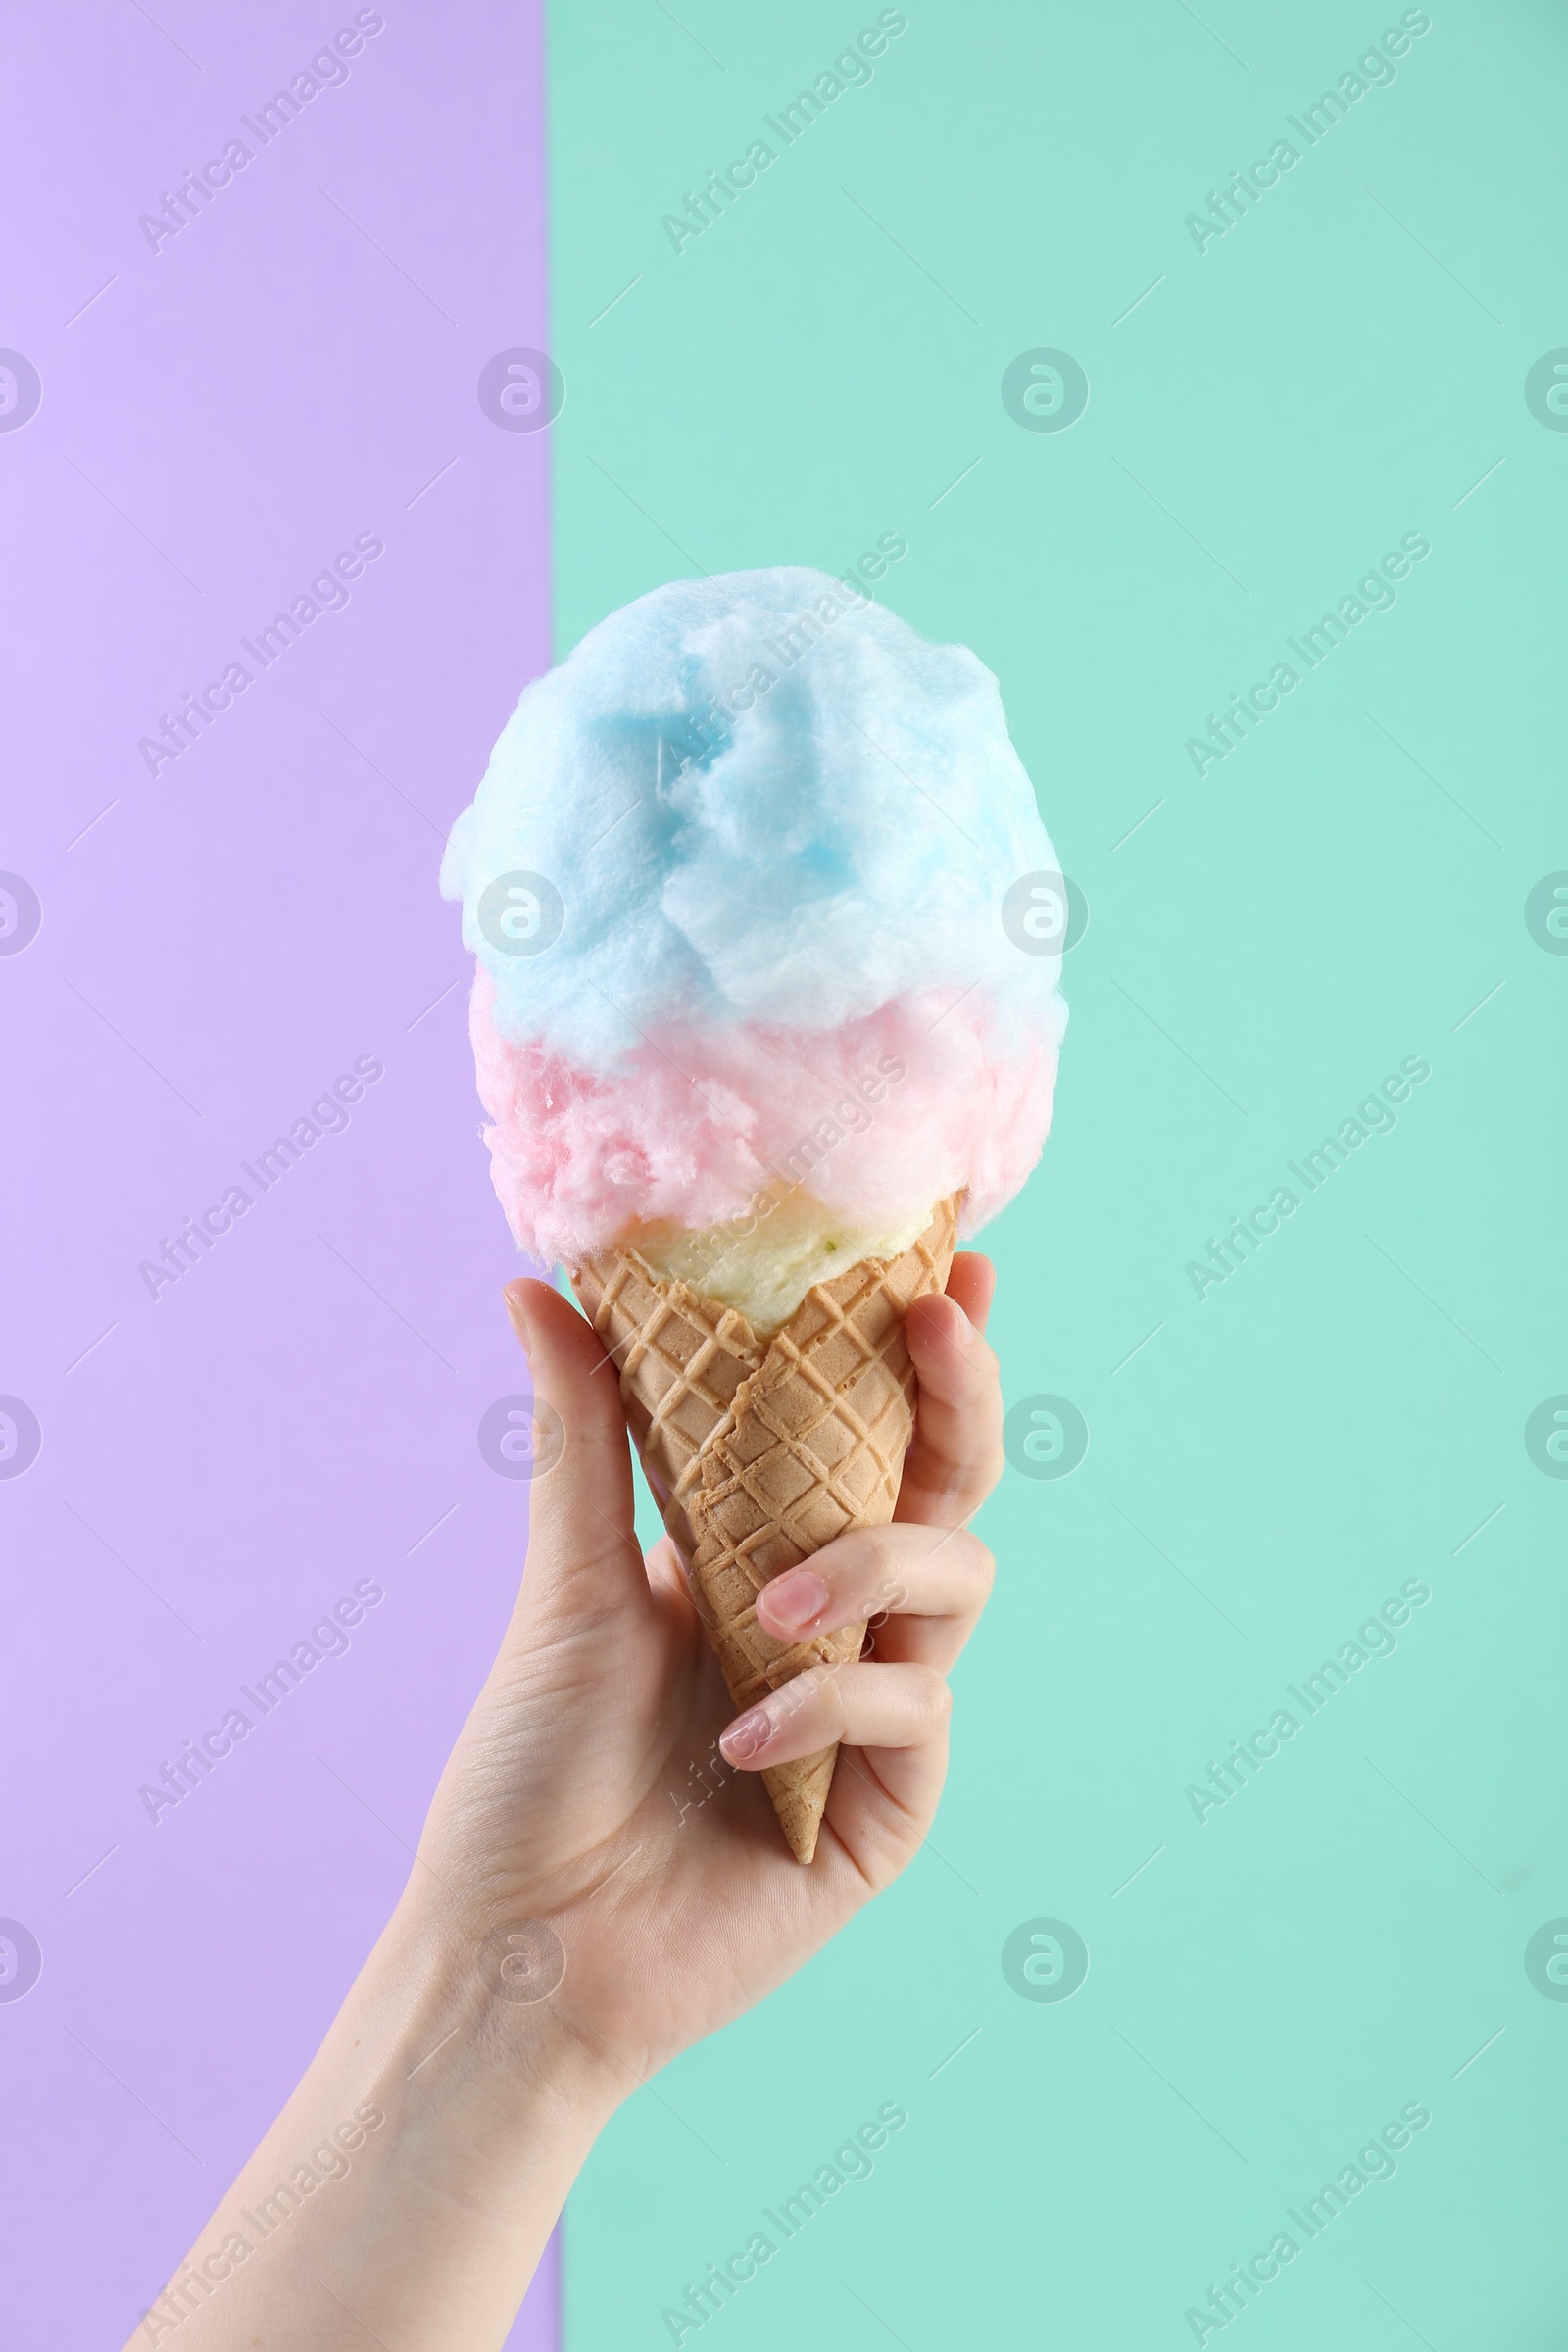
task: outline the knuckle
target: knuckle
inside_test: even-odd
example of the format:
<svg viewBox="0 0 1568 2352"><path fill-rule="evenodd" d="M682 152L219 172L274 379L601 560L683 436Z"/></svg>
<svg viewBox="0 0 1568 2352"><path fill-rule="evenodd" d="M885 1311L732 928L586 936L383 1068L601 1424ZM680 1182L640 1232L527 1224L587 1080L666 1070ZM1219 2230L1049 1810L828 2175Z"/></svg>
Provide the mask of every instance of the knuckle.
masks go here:
<svg viewBox="0 0 1568 2352"><path fill-rule="evenodd" d="M767 1701L767 1711L774 1730L781 1730L804 1710L811 1705L831 1682L831 1670L819 1665L807 1668L774 1690Z"/></svg>
<svg viewBox="0 0 1568 2352"><path fill-rule="evenodd" d="M1000 1393L993 1385L975 1415L973 1429L974 1450L981 1452L1001 1449L1004 1417Z"/></svg>
<svg viewBox="0 0 1568 2352"><path fill-rule="evenodd" d="M869 1614L897 1609L908 1598L907 1587L901 1565L905 1541L892 1526L858 1531L856 1541L862 1548L857 1563L856 1581Z"/></svg>
<svg viewBox="0 0 1568 2352"><path fill-rule="evenodd" d="M952 1689L945 1677L933 1669L923 1669L925 1687L923 1694L925 1709L934 1727L939 1729L945 1727L951 1719L953 1704Z"/></svg>
<svg viewBox="0 0 1568 2352"><path fill-rule="evenodd" d="M1000 1383L1000 1360L984 1338L977 1337L969 1348L961 1352L956 1348L952 1351L950 1376L946 1385L946 1392L955 1409L967 1412L984 1405Z"/></svg>
<svg viewBox="0 0 1568 2352"><path fill-rule="evenodd" d="M878 1573L883 1547L881 1541L883 1529L858 1528L847 1531L810 1557L809 1564L836 1586L852 1582L857 1588L874 1583Z"/></svg>
<svg viewBox="0 0 1568 2352"><path fill-rule="evenodd" d="M931 1494L945 1494L962 1487L966 1482L968 1474L963 1462L946 1446L939 1445L918 1430L905 1457L903 1476L904 1484Z"/></svg>
<svg viewBox="0 0 1568 2352"><path fill-rule="evenodd" d="M843 1738L846 1726L844 1687L838 1678L844 1669L816 1669L820 1676L818 1687L820 1695L816 1712L821 1716L824 1730L831 1737Z"/></svg>
<svg viewBox="0 0 1568 2352"><path fill-rule="evenodd" d="M978 1455L974 1473L976 1483L983 1496L991 1494L1001 1482L1006 1463L999 1422L995 1435Z"/></svg>
<svg viewBox="0 0 1568 2352"><path fill-rule="evenodd" d="M979 1602L982 1606L994 1588L996 1569L995 1556L989 1546L976 1537L966 1534L965 1552L968 1571L976 1588Z"/></svg>
<svg viewBox="0 0 1568 2352"><path fill-rule="evenodd" d="M965 1605L982 1606L991 1590L995 1572L995 1559L989 1547L966 1528L957 1528L938 1538L933 1546L933 1557L939 1552L950 1566L950 1573L964 1589Z"/></svg>
<svg viewBox="0 0 1568 2352"><path fill-rule="evenodd" d="M985 1544L966 1527L956 1528L946 1541L951 1543L955 1556L955 1563L959 1572L972 1578L982 1573L991 1556Z"/></svg>

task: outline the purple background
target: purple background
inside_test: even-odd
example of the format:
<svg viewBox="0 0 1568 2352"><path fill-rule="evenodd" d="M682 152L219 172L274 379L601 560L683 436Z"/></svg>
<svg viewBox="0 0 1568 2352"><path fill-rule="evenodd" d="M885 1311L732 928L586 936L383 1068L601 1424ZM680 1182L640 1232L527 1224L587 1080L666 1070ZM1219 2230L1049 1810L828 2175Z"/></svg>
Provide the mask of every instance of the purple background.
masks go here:
<svg viewBox="0 0 1568 2352"><path fill-rule="evenodd" d="M18 664L2 755L9 788L0 856L42 899L41 933L0 965L9 1139L0 1379L42 1422L41 1456L0 1485L5 1818L0 1905L42 1944L41 1981L0 2013L6 2293L0 2344L102 2352L133 2328L296 2080L401 1888L430 1789L497 1642L522 1559L524 1487L494 1475L476 1447L480 1412L523 1382L498 1291L516 1261L488 1186L464 1026L467 964L435 880L442 838L524 682L548 662L548 436L497 431L476 402L478 370L500 347L546 343L539 22L534 7L386 8L384 30L176 237L150 251L137 218L233 135L356 12L331 0L240 13L175 0L107 0L75 12L30 11L5 36L5 344L28 356L44 384L37 416L0 440L8 548L0 630ZM136 1791L366 1576L387 1597L177 1808L150 1821ZM362 531L386 552L179 760L151 776L136 744L238 652ZM386 1075L265 1198L239 1172L363 1054ZM150 1298L137 1265L237 1181L256 1203L180 1281ZM555 2340L558 2279L550 2262L513 2343Z"/></svg>

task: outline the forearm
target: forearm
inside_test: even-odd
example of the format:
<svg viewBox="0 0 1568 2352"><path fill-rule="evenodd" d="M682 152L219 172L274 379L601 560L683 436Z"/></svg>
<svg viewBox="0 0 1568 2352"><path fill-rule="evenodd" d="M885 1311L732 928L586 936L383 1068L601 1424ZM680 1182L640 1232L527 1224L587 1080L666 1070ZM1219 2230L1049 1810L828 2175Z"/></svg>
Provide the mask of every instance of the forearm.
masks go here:
<svg viewBox="0 0 1568 2352"><path fill-rule="evenodd" d="M504 1998L493 1945L451 1926L452 1913L425 1898L405 1896L297 2089L128 2345L178 2343L181 2352L359 2352L378 2335L404 2352L487 2352L501 2346L573 2178L614 2102L601 2071L558 2022L549 2003Z"/></svg>

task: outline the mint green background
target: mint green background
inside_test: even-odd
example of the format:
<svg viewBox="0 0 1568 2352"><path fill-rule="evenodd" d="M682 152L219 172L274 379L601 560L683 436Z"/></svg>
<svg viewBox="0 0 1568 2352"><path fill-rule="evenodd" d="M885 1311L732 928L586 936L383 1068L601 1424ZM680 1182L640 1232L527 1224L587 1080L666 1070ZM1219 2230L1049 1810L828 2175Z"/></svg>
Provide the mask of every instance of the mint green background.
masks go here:
<svg viewBox="0 0 1568 2352"><path fill-rule="evenodd" d="M562 0L551 20L554 347L568 392L555 434L558 645L666 577L788 562L841 567L889 530L910 542L881 593L924 634L971 644L994 670L1059 855L1093 908L1064 979L1072 1013L1045 1164L987 1238L1002 1273L995 1326L1008 1397L1061 1392L1089 1418L1089 1457L1059 1484L1007 1476L980 1523L1001 1563L996 1601L957 1673L954 1772L929 1849L897 1887L760 2011L677 2063L605 2135L567 2214L568 2345L581 2352L668 2343L660 2314L887 2099L910 2125L710 2327L735 2347L1174 2346L1195 2340L1183 2315L1409 2100L1430 2106L1432 2126L1248 2311L1252 2350L1562 2343L1568 2013L1526 1983L1528 1936L1565 1912L1562 1539L1568 1494L1524 1453L1527 1412L1565 1388L1561 1072L1568 967L1526 934L1526 892L1568 858L1560 728L1567 445L1524 407L1528 365L1568 336L1561 268L1565 24L1558 6L1435 7L1430 33L1231 233L1199 256L1183 218L1400 16L1374 3L1280 6L918 5L879 65L678 259L659 220L877 14L837 0L780 10ZM1434 551L1248 744L1199 781L1183 741L1408 531ZM1407 1579L1432 1602L1245 1791L1200 1827L1183 1789ZM1236 1276L1199 1302L1182 1268L1408 1054L1432 1079ZM1006 1934L1039 1914L1066 1917L1091 1946L1089 1982L1061 2007L1018 1999L999 1968ZM1091 377L1088 414L1059 436L1019 430L998 395L1006 363L1036 345L1065 347Z"/></svg>

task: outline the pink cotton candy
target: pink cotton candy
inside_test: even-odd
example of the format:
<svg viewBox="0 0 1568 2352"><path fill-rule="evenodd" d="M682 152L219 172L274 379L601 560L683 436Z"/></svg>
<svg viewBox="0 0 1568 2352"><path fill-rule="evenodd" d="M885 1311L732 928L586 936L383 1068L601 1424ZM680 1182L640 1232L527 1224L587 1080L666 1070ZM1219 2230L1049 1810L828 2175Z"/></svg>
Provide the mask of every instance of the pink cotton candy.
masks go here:
<svg viewBox="0 0 1568 2352"><path fill-rule="evenodd" d="M851 1222L883 1229L964 1187L963 1232L975 1232L1020 1188L1039 1156L1049 1129L1059 1035L1003 1038L995 1004L978 988L955 1004L951 990L915 993L825 1034L748 1024L703 1031L665 1026L631 1053L612 1078L581 1070L538 1042L507 1040L494 1025L495 985L481 964L470 1004L470 1029L496 1191L519 1246L548 1263L571 1263L638 1224L668 1221L695 1230L744 1215L760 1192L793 1182Z"/></svg>

